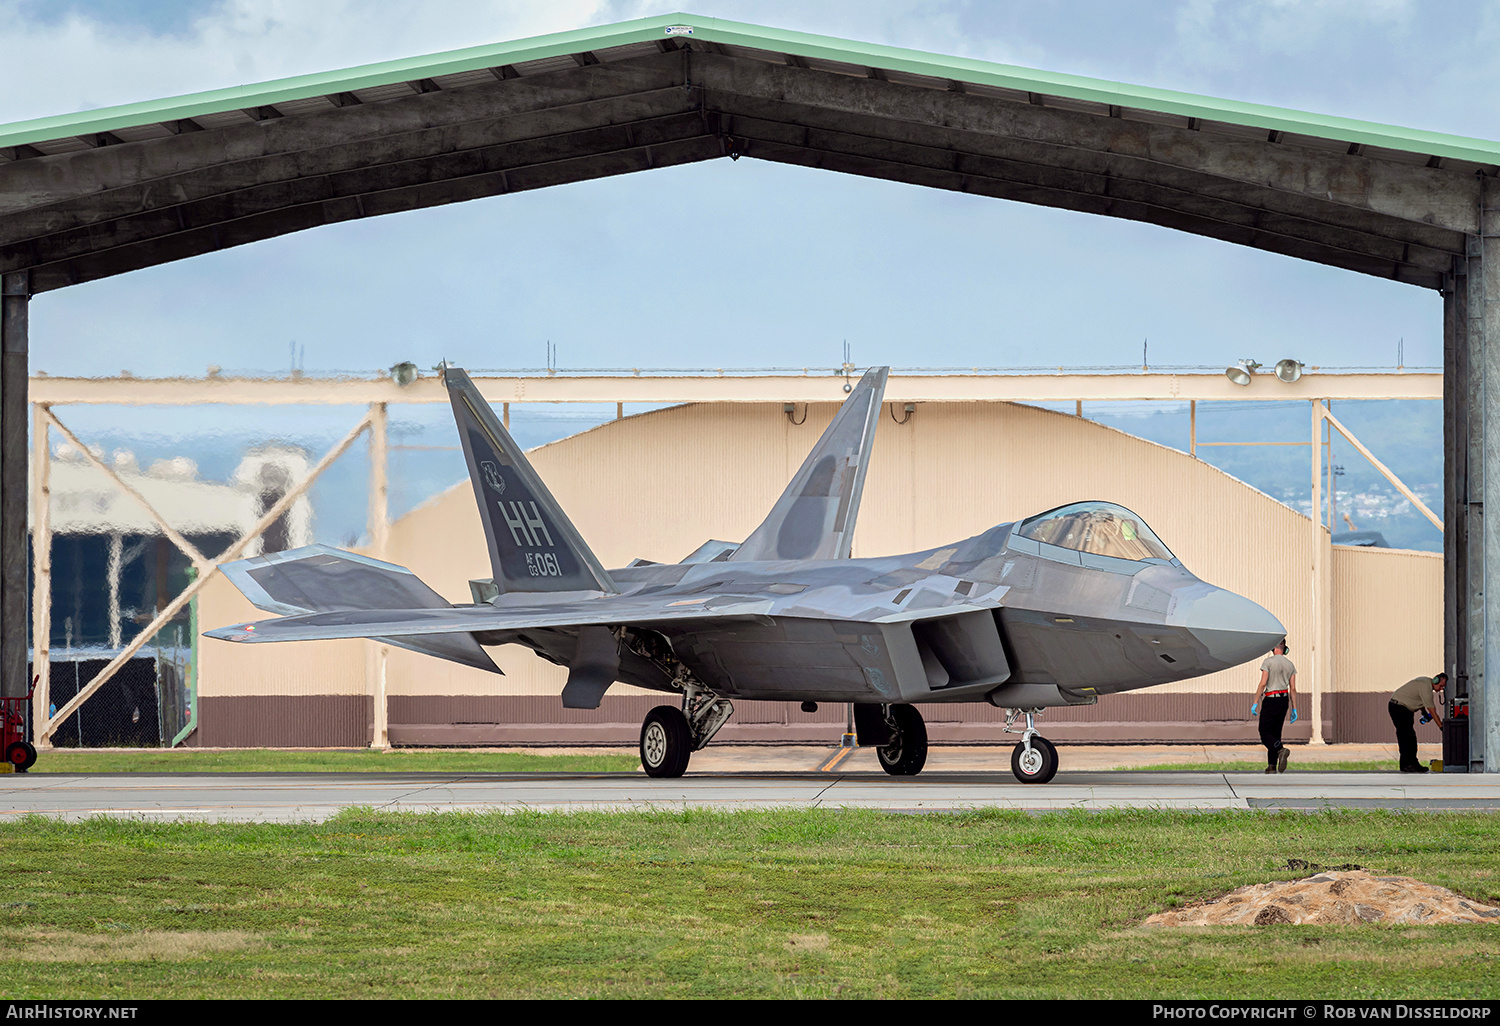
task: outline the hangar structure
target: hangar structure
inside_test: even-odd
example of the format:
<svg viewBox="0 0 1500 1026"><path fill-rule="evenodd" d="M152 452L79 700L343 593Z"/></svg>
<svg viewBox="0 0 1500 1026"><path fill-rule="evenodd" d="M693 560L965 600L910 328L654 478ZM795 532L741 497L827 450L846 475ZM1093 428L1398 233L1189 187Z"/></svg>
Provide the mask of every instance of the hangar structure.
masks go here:
<svg viewBox="0 0 1500 1026"><path fill-rule="evenodd" d="M1485 686L1484 665L1500 658L1500 615L1489 617L1483 594L1487 567L1500 564L1500 521L1484 523L1488 482L1499 487L1500 393L1485 386L1491 369L1500 375L1500 250L1500 144L696 17L676 14L429 56L0 126L0 692L26 692L26 315L31 295L329 223L720 157L763 159L1137 220L1437 290L1444 295L1445 482L1444 663L1471 701L1470 766L1500 773L1500 695Z"/></svg>

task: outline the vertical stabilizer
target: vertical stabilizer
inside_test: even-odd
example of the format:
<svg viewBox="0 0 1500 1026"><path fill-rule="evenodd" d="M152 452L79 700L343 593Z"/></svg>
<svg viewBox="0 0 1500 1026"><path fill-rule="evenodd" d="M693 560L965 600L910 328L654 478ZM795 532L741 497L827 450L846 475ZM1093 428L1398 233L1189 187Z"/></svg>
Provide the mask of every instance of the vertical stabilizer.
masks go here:
<svg viewBox="0 0 1500 1026"><path fill-rule="evenodd" d="M618 589L463 369L446 366L444 375L484 529L496 585L504 592L548 592L589 590L617 593Z"/></svg>
<svg viewBox="0 0 1500 1026"><path fill-rule="evenodd" d="M858 510L889 369L882 367L869 369L859 381L766 519L728 559L732 561L768 561L802 559L848 559Z"/></svg>

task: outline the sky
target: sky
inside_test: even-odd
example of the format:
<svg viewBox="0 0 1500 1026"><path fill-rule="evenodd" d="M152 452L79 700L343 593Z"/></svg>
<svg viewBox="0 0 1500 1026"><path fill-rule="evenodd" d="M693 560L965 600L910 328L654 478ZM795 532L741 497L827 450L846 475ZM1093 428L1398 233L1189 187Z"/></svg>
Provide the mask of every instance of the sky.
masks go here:
<svg viewBox="0 0 1500 1026"><path fill-rule="evenodd" d="M552 344L559 369L835 367L848 343L855 364L927 367L1139 366L1144 345L1152 365L1222 367L1242 357L1269 363L1288 356L1322 367L1393 367L1401 345L1407 367L1441 364L1441 303L1436 293L1141 224L744 159L714 161L327 227L41 295L31 303L32 368L54 374L202 374L210 364L229 371L286 372L295 348L307 373L376 372L402 360L500 370L544 367ZM1500 138L1500 5L1396 0L965 2L959 0L696 0L694 14L1485 138ZM628 0L428 0L0 0L0 123L326 70L682 10L682 5Z"/></svg>

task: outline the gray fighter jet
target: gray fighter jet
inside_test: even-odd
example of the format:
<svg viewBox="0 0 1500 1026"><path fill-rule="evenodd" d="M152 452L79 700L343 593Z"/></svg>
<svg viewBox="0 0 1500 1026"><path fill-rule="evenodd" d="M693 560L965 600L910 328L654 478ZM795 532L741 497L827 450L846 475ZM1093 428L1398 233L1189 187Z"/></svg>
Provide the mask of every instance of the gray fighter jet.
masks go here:
<svg viewBox="0 0 1500 1026"><path fill-rule="evenodd" d="M1237 665L1268 651L1286 632L1260 605L1195 578L1135 513L1101 500L1074 503L938 548L904 555L851 559L851 544L888 369L866 372L763 523L742 544L710 541L677 564L636 561L616 571L602 567L465 372L449 367L444 372L486 538L493 576L471 582L472 603L452 605L402 567L319 545L231 563L224 570L251 602L281 618L224 627L207 635L239 643L368 638L498 673L484 646L519 644L569 671L561 697L565 708L595 708L616 680L678 697L648 713L640 735L641 762L650 776L677 777L730 717L733 699L852 703L858 744L874 747L890 775L915 775L927 760L927 735L918 703L987 703L1008 711L1005 730L1021 735L1011 758L1020 781L1046 783L1058 769L1057 749L1036 731L1035 716L1048 707L1093 704L1099 696L1189 678Z"/></svg>

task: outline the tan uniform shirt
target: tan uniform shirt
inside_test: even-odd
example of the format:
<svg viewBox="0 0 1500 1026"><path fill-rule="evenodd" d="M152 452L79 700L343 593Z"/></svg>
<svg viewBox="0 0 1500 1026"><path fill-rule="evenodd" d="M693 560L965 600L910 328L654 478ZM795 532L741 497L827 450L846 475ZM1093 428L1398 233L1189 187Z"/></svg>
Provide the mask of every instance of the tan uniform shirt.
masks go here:
<svg viewBox="0 0 1500 1026"><path fill-rule="evenodd" d="M1435 708L1436 704L1430 677L1418 677L1402 685L1392 695L1392 701L1414 712L1429 708Z"/></svg>
<svg viewBox="0 0 1500 1026"><path fill-rule="evenodd" d="M1277 654L1272 654L1261 664L1261 669L1267 672L1267 681L1264 692L1268 695L1289 690L1291 678L1296 672L1294 664L1285 655Z"/></svg>

